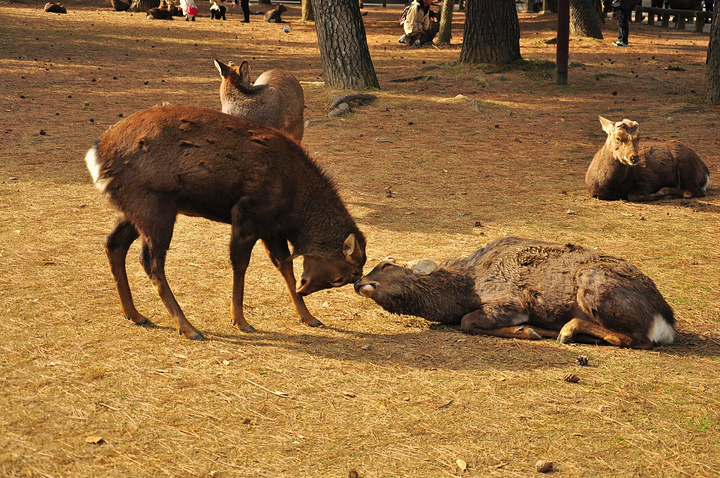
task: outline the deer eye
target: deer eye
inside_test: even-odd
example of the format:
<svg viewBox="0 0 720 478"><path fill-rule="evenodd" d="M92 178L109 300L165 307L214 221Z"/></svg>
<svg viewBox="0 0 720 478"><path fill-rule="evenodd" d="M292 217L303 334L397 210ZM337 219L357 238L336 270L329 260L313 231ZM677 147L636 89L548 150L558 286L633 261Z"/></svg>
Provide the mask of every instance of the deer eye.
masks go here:
<svg viewBox="0 0 720 478"><path fill-rule="evenodd" d="M380 270L384 270L391 266L392 264L393 263L387 262L382 265Z"/></svg>
<svg viewBox="0 0 720 478"><path fill-rule="evenodd" d="M622 139L618 137L616 137L616 139L618 142L622 142Z"/></svg>
<svg viewBox="0 0 720 478"><path fill-rule="evenodd" d="M338 287L344 285L346 282L344 277L342 276L340 276L331 281L331 285L334 287Z"/></svg>

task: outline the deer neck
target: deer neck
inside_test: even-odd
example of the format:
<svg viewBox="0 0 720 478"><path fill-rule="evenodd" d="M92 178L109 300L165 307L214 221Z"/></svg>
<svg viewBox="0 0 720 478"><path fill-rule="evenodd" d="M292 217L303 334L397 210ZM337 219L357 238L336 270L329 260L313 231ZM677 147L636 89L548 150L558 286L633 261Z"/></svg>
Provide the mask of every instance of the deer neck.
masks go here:
<svg viewBox="0 0 720 478"><path fill-rule="evenodd" d="M598 188L607 191L618 191L622 190L630 173L630 166L621 163L613 154L614 149L613 139L608 137L604 146L596 154L592 162L588 171L588 178Z"/></svg>
<svg viewBox="0 0 720 478"><path fill-rule="evenodd" d="M469 276L459 271L453 271L441 268L428 275L413 276L404 294L399 297L392 308L387 308L390 312L413 315L433 321L449 324L458 324L464 315L478 308L479 304L474 288L474 280Z"/></svg>

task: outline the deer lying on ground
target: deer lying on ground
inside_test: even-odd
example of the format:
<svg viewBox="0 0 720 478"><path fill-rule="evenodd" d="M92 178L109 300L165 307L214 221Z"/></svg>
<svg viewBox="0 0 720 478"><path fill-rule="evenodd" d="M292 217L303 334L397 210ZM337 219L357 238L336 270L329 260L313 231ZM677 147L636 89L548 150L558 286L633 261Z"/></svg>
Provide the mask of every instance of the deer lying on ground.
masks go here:
<svg viewBox="0 0 720 478"><path fill-rule="evenodd" d="M44 12L55 13L65 14L68 12L67 11L66 7L62 4L60 4L52 2L49 2L45 4L44 8Z"/></svg>
<svg viewBox="0 0 720 478"><path fill-rule="evenodd" d="M674 338L674 314L651 279L625 260L570 244L564 245L510 237L493 241L469 257L446 262L440 265L426 259L407 267L388 261L382 262L354 285L358 293L373 300L389 312L412 315L447 324L459 324L464 333L527 339L553 337L564 344L572 340L587 341L589 336L617 346L648 349L654 344L670 344Z"/></svg>
<svg viewBox="0 0 720 478"><path fill-rule="evenodd" d="M603 129L608 135L605 144L595 155L586 174L585 182L590 194L598 199L609 200L626 199L633 202L644 202L670 197L678 197L687 198L704 196L710 180L708 168L692 150L679 141L671 141L639 147L639 123L626 119L616 123L599 116Z"/></svg>
<svg viewBox="0 0 720 478"><path fill-rule="evenodd" d="M166 0L162 0L159 7L152 8L147 11L146 16L147 19L173 20L173 17L182 15L182 11L172 2L166 2Z"/></svg>
<svg viewBox="0 0 720 478"><path fill-rule="evenodd" d="M226 64L216 59L214 63L221 76L220 96L223 112L267 126L285 131L292 138L300 144L304 131L304 95L302 87L294 76L282 70L275 69L264 72L257 79L254 84L250 84L250 74L248 61L243 61L238 67L232 63Z"/></svg>
<svg viewBox="0 0 720 478"><path fill-rule="evenodd" d="M285 280L295 309L302 322L310 326L323 325L308 310L303 301L303 296L325 288L338 287L360 279L365 261L365 240L331 182L300 146L281 132L213 110L179 106L152 108L138 112L110 127L86 154L86 163L95 185L120 212L117 224L106 240L106 250L125 316L137 324L151 324L135 308L128 282L125 264L128 247L140 236L142 240L141 263L181 334L191 339L204 339L203 335L187 320L169 287L165 274L165 262L177 213L202 217L231 225L230 255L234 273L231 315L233 325L244 331L252 331L243 314L244 278L254 244L260 239L274 264ZM296 291L292 258L303 255L303 272ZM293 245L293 254L289 252L288 242Z"/></svg>

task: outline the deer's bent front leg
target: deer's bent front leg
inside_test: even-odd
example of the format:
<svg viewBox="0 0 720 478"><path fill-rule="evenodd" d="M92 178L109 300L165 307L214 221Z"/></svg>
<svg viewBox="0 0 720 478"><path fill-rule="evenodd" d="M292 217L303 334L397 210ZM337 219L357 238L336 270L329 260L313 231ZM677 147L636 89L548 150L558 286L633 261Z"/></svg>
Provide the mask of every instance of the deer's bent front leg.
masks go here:
<svg viewBox="0 0 720 478"><path fill-rule="evenodd" d="M230 246L230 256L233 269L233 286L231 310L231 322L233 326L245 332L252 332L256 330L246 320L244 316L243 306L244 292L244 280L246 271L250 260L253 247L257 240L252 224L248 222L243 223L240 209L237 206L232 209L232 226Z"/></svg>
<svg viewBox="0 0 720 478"><path fill-rule="evenodd" d="M269 238L262 241L271 260L283 277L288 288L294 308L302 323L312 327L317 327L325 325L310 313L305 304L303 298L296 292L296 280L294 275L292 258L286 240L281 238Z"/></svg>
<svg viewBox="0 0 720 478"><path fill-rule="evenodd" d="M461 319L461 330L465 333L477 335L487 335L508 338L516 338L530 340L538 340L544 337L556 338L559 332L531 326L525 324L529 318L527 314L519 308L508 304L497 306L493 306L486 303L482 308L467 314Z"/></svg>

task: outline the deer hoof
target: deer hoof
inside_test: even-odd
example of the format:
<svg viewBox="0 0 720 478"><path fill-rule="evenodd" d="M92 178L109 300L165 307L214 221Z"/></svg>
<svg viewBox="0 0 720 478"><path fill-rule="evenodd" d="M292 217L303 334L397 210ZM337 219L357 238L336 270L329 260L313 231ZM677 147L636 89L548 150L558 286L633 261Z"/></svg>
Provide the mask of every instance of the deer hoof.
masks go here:
<svg viewBox="0 0 720 478"><path fill-rule="evenodd" d="M155 324L151 322L148 318L143 316L139 316L138 318L133 318L129 316L124 317L128 320L130 320L136 325L149 327L153 327L156 325Z"/></svg>
<svg viewBox="0 0 720 478"><path fill-rule="evenodd" d="M573 335L565 333L561 331L558 335L557 339L557 342L565 344L571 341Z"/></svg>
<svg viewBox="0 0 720 478"><path fill-rule="evenodd" d="M249 324L246 325L246 326L240 329L242 331L248 333L256 332L256 329L252 326Z"/></svg>
<svg viewBox="0 0 720 478"><path fill-rule="evenodd" d="M542 338L532 327L522 326L518 327L518 331L523 331L526 333L528 341L529 340L541 340Z"/></svg>
<svg viewBox="0 0 720 478"><path fill-rule="evenodd" d="M310 327L323 327L324 325L322 322L315 318L305 319L307 318L302 318L301 317L300 322Z"/></svg>
<svg viewBox="0 0 720 478"><path fill-rule="evenodd" d="M191 340L199 340L197 341L205 340L205 336L200 332L196 331L193 333L186 337ZM183 335L182 331L178 329L179 335Z"/></svg>

